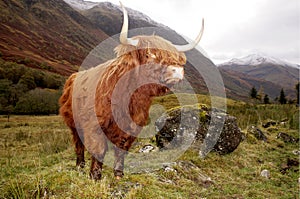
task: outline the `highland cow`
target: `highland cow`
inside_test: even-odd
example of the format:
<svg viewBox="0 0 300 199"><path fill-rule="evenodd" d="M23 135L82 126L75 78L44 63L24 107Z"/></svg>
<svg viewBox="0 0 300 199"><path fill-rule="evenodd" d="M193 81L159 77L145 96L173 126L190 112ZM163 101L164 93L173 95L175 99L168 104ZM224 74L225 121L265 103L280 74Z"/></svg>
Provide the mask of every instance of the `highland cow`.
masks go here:
<svg viewBox="0 0 300 199"><path fill-rule="evenodd" d="M196 40L192 43L181 46L175 45L168 41L158 36L153 35L149 36L144 35L127 38L128 24L128 18L126 9L122 6L124 18L122 30L120 36L120 45L115 48L116 58L88 70L76 73L70 76L66 82L64 88L63 93L60 99L60 114L69 128L71 129L77 157L76 166L83 168L85 164L84 155L85 148L91 153L92 157L90 172L90 177L96 180L100 179L104 157L108 147L107 142L110 141L114 146L115 161L114 164L114 175L118 178L123 177L124 161L125 155L140 132L142 127L146 125L148 118L148 113L153 97L164 95L174 85L183 79L184 75L184 66L186 62L186 57L184 52L193 49L199 42L203 33L204 25L202 20L202 28Z"/></svg>

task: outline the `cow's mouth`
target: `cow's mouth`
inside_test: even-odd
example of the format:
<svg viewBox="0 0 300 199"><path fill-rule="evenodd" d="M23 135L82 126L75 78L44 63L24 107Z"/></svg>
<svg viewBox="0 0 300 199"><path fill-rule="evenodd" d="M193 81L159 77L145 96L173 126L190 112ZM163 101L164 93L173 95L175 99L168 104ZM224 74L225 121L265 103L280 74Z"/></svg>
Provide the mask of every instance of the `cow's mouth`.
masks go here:
<svg viewBox="0 0 300 199"><path fill-rule="evenodd" d="M165 84L169 87L171 87L178 83L182 81L182 79L178 78L170 78L165 80Z"/></svg>

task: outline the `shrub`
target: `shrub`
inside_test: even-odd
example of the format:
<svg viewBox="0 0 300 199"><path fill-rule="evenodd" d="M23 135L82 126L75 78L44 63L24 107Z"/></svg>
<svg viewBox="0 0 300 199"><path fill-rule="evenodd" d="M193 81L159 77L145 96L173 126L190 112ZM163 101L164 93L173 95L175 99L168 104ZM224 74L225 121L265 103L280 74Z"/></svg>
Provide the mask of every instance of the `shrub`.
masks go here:
<svg viewBox="0 0 300 199"><path fill-rule="evenodd" d="M58 112L58 106L59 92L57 91L53 91L45 89L40 89L38 88L31 91L30 91L20 98L15 108L15 112L21 114L31 114L42 115L57 114Z"/></svg>

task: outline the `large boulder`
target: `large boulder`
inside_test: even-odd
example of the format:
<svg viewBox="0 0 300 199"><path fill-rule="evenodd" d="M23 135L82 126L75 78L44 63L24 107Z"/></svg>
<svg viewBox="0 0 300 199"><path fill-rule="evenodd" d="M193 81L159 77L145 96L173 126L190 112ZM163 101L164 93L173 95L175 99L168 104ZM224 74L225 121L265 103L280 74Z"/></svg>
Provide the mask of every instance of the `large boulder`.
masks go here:
<svg viewBox="0 0 300 199"><path fill-rule="evenodd" d="M159 118L157 120L155 124L157 129L156 140L157 146L161 149L167 149L181 146L182 144L191 143L192 147L199 149L202 155L206 155L211 149L221 154L227 154L233 152L244 138L244 135L237 125L236 118L227 114L225 112L214 109L213 110L209 109L204 105L197 104L192 106L185 106L171 109ZM192 142L187 141L192 139Z"/></svg>

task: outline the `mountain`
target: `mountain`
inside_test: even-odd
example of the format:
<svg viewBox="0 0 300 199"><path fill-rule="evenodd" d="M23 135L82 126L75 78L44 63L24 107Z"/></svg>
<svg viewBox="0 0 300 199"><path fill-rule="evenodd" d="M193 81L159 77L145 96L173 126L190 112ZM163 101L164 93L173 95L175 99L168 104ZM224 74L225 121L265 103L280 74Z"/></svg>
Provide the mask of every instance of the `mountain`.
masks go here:
<svg viewBox="0 0 300 199"><path fill-rule="evenodd" d="M298 68L300 67L299 65L290 63L279 59L262 54L258 54L251 54L247 56L240 58L234 58L229 61L218 65L219 66L235 65L238 66L253 66L263 64L267 64L278 65L286 67L291 67L300 69Z"/></svg>
<svg viewBox="0 0 300 199"><path fill-rule="evenodd" d="M279 96L279 93L282 87L280 85L272 83L272 82L257 78L235 71L231 70L227 70L220 68L220 72L223 78L224 83L226 90L227 97L244 101L249 101L249 94L252 87L254 87L259 91L263 92L264 94L268 94L268 95L272 100ZM289 88L285 88L285 93L289 99L295 99L295 93L294 89Z"/></svg>
<svg viewBox="0 0 300 199"><path fill-rule="evenodd" d="M102 28L113 31L106 27L107 25L111 25L117 22L112 20L122 16L122 11L119 5L114 4L109 2L93 2L82 0L63 0L67 3L72 7L80 12L89 18L93 23ZM157 23L148 16L138 11L134 10L130 8L126 8L127 11L130 18L130 28L150 27L154 26L162 26L167 27L162 24ZM112 32L107 32L111 35L120 33L115 30ZM119 21L121 23L123 22Z"/></svg>
<svg viewBox="0 0 300 199"><path fill-rule="evenodd" d="M46 1L40 0L5 0L0 2L0 14L1 18L0 25L0 57L5 60L11 60L24 65L65 75L69 75L76 71L90 51L108 37L119 33L121 29L123 18L122 13L119 6L106 2L100 3L96 3L79 0L50 0ZM245 100L249 99L249 91L253 85L258 89L262 87L266 93L273 98L277 96L281 88L283 87L289 96L294 96L293 88L299 69L285 65L280 62L258 57L252 56L242 60L233 59L230 63L223 64L218 67L224 80L227 95L232 98ZM210 69L217 70L216 66L211 61L195 49L186 53L188 57L188 62L185 69L186 79L186 84L181 84L182 92L208 93L207 85L217 86L218 82L214 82L214 77L210 75ZM142 13L128 8L129 16L129 27L134 32L130 32L130 36L137 34L155 34L163 37L175 44L185 44L186 42L184 38L168 27L154 21ZM108 52L113 56L113 46L109 49L105 49L104 53ZM192 86L192 92L186 89L188 84ZM194 66L200 67L202 71L199 73ZM106 55L101 54L103 61L107 59ZM257 62L261 63L258 66L253 64ZM286 84L282 87L282 82Z"/></svg>
<svg viewBox="0 0 300 199"><path fill-rule="evenodd" d="M31 67L44 69L61 74L66 75L76 71L76 66L79 66L89 51L108 36L103 31L96 27L84 16L75 10L62 0L5 0L0 2L0 47L1 57L6 60L10 60L15 62L24 64Z"/></svg>
<svg viewBox="0 0 300 199"><path fill-rule="evenodd" d="M100 2L95 6L90 9L85 9L80 12L89 19L96 26L100 28L104 31L109 35L112 36L120 33L121 27L123 23L123 13L119 5L116 5L109 2ZM145 27L160 27L167 30L167 31L172 32L178 37L180 36L171 29L164 25L156 22L146 15L138 11L134 10L130 8L125 8L128 12L129 18L129 29L135 29ZM75 1L77 0L72 0Z"/></svg>
<svg viewBox="0 0 300 199"><path fill-rule="evenodd" d="M290 63L271 57L265 55L257 54L253 54L239 59L235 58L227 62L218 65L219 69L228 74L238 77L248 84L252 87L254 86L258 89L262 88L266 94L273 97L273 98L278 96L282 87L287 95L291 98L295 98L295 86L299 80L299 65ZM249 89L249 86L246 87Z"/></svg>
<svg viewBox="0 0 300 199"><path fill-rule="evenodd" d="M67 3L72 7L78 10L84 10L89 9L99 4L97 2L93 2L81 0L63 0Z"/></svg>

